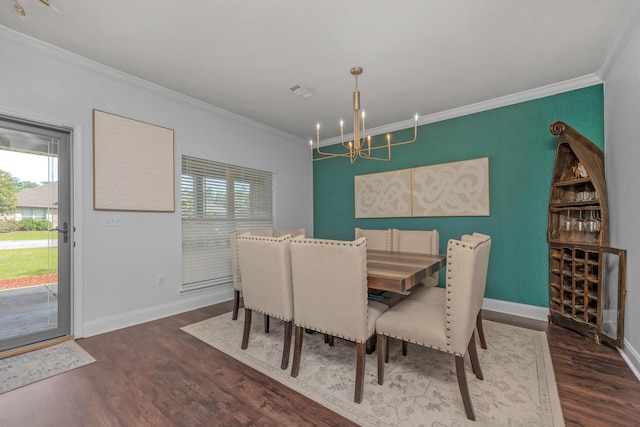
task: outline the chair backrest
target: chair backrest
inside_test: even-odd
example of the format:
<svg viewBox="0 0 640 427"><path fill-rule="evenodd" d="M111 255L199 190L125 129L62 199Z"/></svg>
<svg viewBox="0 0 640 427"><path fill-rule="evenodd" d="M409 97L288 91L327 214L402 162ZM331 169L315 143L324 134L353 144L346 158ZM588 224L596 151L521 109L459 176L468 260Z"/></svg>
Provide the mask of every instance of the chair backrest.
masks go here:
<svg viewBox="0 0 640 427"><path fill-rule="evenodd" d="M263 230L235 230L230 233L230 251L232 267L233 281L233 286L235 290L240 291L242 288L240 270L238 260L237 239L239 235L249 233L250 235L272 237L274 236L274 229L265 229Z"/></svg>
<svg viewBox="0 0 640 427"><path fill-rule="evenodd" d="M392 230L390 229L383 230L373 229L367 229L355 228L355 238L358 239L362 237L367 237L367 249L381 250L392 251Z"/></svg>
<svg viewBox="0 0 640 427"><path fill-rule="evenodd" d="M427 254L439 254L439 232L436 230L406 230L392 229L392 237L393 251L422 253ZM423 281L424 286L436 286L438 283L438 271Z"/></svg>
<svg viewBox="0 0 640 427"><path fill-rule="evenodd" d="M366 255L367 241L364 237L353 241L343 241L294 238L291 242L291 260L294 295L294 320L296 325L361 343L368 339L368 312Z"/></svg>
<svg viewBox="0 0 640 427"><path fill-rule="evenodd" d="M482 241L478 240L467 242L452 239L448 241L447 254L447 281L446 288L447 302L446 306L447 332L449 348L446 350L458 354L466 354L467 346L475 327L477 315L482 306L486 284L486 276L491 244L491 238Z"/></svg>
<svg viewBox="0 0 640 427"><path fill-rule="evenodd" d="M488 235L475 232L471 235L467 234L462 235L461 240L462 241L466 242L481 241L485 241L492 238Z"/></svg>
<svg viewBox="0 0 640 427"><path fill-rule="evenodd" d="M244 306L251 309L288 321L293 318L293 296L291 272L291 249L290 245L291 235L280 237L267 237L242 234L237 239L238 253L242 282Z"/></svg>
<svg viewBox="0 0 640 427"><path fill-rule="evenodd" d="M292 238L300 236L305 236L306 231L305 228L297 228L295 229L276 229L275 232L274 237L281 237L286 235L290 235L293 237Z"/></svg>

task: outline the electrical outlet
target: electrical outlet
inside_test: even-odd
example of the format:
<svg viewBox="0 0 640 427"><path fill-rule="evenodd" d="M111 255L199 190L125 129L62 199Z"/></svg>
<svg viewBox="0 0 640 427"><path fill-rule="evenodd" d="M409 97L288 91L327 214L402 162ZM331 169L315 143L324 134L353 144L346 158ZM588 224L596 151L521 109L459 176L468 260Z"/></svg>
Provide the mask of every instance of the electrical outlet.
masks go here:
<svg viewBox="0 0 640 427"><path fill-rule="evenodd" d="M121 227L121 216L119 215L116 215L112 216L107 216L102 218L102 225L105 227Z"/></svg>
<svg viewBox="0 0 640 427"><path fill-rule="evenodd" d="M159 286L163 285L165 282L165 278L163 274L158 274L156 280L156 285Z"/></svg>

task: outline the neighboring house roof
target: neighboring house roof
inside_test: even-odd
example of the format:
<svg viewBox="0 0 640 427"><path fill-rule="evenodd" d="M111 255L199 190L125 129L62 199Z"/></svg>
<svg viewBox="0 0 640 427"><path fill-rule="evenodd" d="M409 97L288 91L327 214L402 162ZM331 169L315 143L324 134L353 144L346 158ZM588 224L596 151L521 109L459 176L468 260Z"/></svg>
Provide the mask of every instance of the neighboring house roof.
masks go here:
<svg viewBox="0 0 640 427"><path fill-rule="evenodd" d="M57 207L58 203L58 181L50 183L38 187L25 189L16 194L17 201L16 208L31 207L37 207L42 208Z"/></svg>

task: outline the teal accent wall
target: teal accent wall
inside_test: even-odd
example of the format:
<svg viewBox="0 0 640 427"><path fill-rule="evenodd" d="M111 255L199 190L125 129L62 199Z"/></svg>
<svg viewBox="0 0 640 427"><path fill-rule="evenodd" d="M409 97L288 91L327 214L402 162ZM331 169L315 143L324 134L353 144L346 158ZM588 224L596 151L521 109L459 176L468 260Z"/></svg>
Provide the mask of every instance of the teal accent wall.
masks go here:
<svg viewBox="0 0 640 427"><path fill-rule="evenodd" d="M485 297L489 298L543 307L548 307L548 249L546 240L548 203L557 138L549 132L549 125L557 120L564 121L600 147L604 149L604 97L602 84L439 122L420 126L416 143L392 148L392 160L387 162L358 159L352 166L345 157L313 162L314 210L314 238L353 240L355 227L378 229L388 228L438 230L440 234L440 253L445 251L448 240L475 231L492 235L492 245ZM489 157L490 216L476 217L434 217L355 219L354 176L371 173L480 158ZM411 139L413 128L393 133L396 141ZM385 137L381 134L375 142L382 143ZM444 273L439 279L444 285Z"/></svg>

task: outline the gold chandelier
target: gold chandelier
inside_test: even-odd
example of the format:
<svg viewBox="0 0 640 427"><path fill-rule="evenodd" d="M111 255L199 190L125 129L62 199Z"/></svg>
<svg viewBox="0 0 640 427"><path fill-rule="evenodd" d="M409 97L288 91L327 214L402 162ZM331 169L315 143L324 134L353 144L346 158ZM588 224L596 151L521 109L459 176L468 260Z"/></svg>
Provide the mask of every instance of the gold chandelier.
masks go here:
<svg viewBox="0 0 640 427"><path fill-rule="evenodd" d="M366 131L365 124L365 112L360 109L360 93L358 90L358 77L363 71L362 67L352 67L350 73L355 77L356 83L355 89L353 95L354 136L352 141L345 143L344 138L344 123L341 118L340 122L341 140L342 146L348 151L340 153L323 152L320 148L320 124L318 123L316 129L316 145L315 150L313 140L310 139L310 143L311 153L313 161L323 160L338 157L348 157L352 165L358 157L375 160L389 161L391 158L391 147L411 143L415 141L417 137L417 132L418 114L415 115L414 122L414 134L413 139L401 142L397 142L391 143L391 135L387 132L386 139L386 144L372 146L371 139L371 135L365 135ZM380 155L376 156L371 152L385 148L385 156Z"/></svg>
<svg viewBox="0 0 640 427"><path fill-rule="evenodd" d="M14 0L14 8L17 14L23 19L26 15L25 11L23 7L18 1L19 0ZM41 3L48 7L51 7L50 2L50 0L39 0L40 2Z"/></svg>

